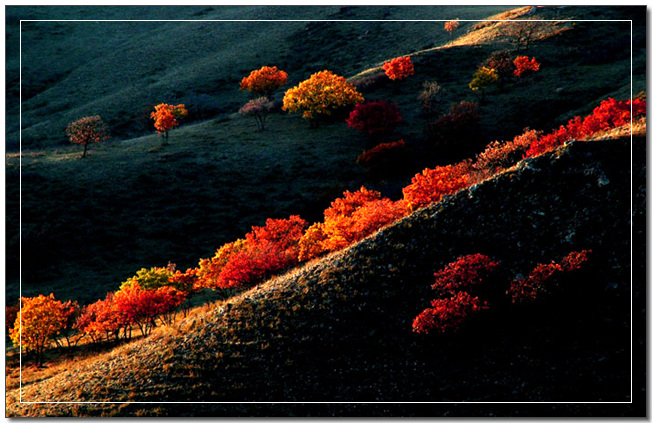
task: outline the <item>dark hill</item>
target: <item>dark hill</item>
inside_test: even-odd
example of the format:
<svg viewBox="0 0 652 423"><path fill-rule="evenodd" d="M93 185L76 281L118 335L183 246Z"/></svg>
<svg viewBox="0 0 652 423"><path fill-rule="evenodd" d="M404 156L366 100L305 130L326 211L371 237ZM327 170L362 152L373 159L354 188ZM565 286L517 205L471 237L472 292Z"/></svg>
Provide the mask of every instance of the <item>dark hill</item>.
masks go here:
<svg viewBox="0 0 652 423"><path fill-rule="evenodd" d="M346 250L300 268L186 320L174 328L162 328L149 339L126 346L41 382L25 387L23 401L125 401L162 402L154 404L76 404L17 406L17 391L8 392L8 415L349 415L449 415L623 416L644 413L644 375L630 374L630 357L638 369L644 365L643 326L644 322L645 138L590 142L574 142L554 152L520 162L517 167L422 210ZM511 275L527 271L537 263L548 263L578 249L593 249L592 257L584 272L568 281L562 294L530 307L509 306L472 321L457 335L424 337L411 332L411 320L432 299L432 273L459 255L481 252L500 260ZM516 404L490 404L497 401L552 402L531 408ZM410 402L457 402L488 402L484 404L406 404ZM242 402L269 401L280 404L242 404ZM619 404L584 404L580 402L624 402ZM205 403L201 404L164 404L171 401ZM287 404L323 401L330 404ZM631 320L635 337L630 340ZM240 404L206 403L226 401Z"/></svg>

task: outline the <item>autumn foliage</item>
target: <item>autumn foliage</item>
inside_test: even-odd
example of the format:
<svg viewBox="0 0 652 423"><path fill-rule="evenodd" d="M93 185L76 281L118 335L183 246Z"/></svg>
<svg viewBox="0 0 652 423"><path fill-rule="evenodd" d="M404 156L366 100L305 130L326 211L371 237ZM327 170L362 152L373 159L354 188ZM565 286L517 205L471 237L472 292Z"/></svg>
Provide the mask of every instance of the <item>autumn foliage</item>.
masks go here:
<svg viewBox="0 0 652 423"><path fill-rule="evenodd" d="M393 80L398 80L406 78L409 76L414 74L414 67L412 62L410 56L392 58L389 62L384 62L383 69L388 77Z"/></svg>
<svg viewBox="0 0 652 423"><path fill-rule="evenodd" d="M405 204L401 201L393 201L386 198L382 198L379 192L362 187L356 192L345 191L343 198L339 198L333 201L330 207L324 211L324 222L312 225L301 239L299 243L300 251L299 260L308 260L324 252L338 250L364 238L381 228L405 216L406 212Z"/></svg>
<svg viewBox="0 0 652 423"><path fill-rule="evenodd" d="M201 286L215 289L236 288L251 286L262 281L271 275L298 263L299 259L299 240L303 236L307 223L298 216L294 215L287 219L267 219L265 226L261 227L254 226L245 238L225 245L218 249L214 257L200 261L197 273Z"/></svg>
<svg viewBox="0 0 652 423"><path fill-rule="evenodd" d="M71 143L78 144L82 144L84 148L82 155L83 159L86 155L88 144L103 142L109 138L109 133L108 128L99 116L92 116L82 118L68 125L66 131Z"/></svg>
<svg viewBox="0 0 652 423"><path fill-rule="evenodd" d="M285 71L280 70L275 66L272 67L264 66L262 68L251 72L247 77L243 78L240 84L240 90L245 90L261 96L269 96L278 88L286 84L288 75Z"/></svg>
<svg viewBox="0 0 652 423"><path fill-rule="evenodd" d="M469 315L485 310L489 308L487 303L482 301L477 297L473 297L466 292L461 291L451 297L444 299L436 299L431 302L431 307L424 310L413 320L413 332L427 334L435 331L441 333L454 333L458 331L464 321Z"/></svg>
<svg viewBox="0 0 652 423"><path fill-rule="evenodd" d="M471 176L470 166L468 162L462 162L454 165L440 166L433 169L426 168L420 173L415 175L412 179L412 183L403 189L403 197L407 207L412 210L427 206L440 200L443 196L451 194L470 185L473 180Z"/></svg>
<svg viewBox="0 0 652 423"><path fill-rule="evenodd" d="M513 72L515 76L520 77L529 73L539 71L540 65L533 56L531 59L527 56L518 56L514 61L515 70Z"/></svg>
<svg viewBox="0 0 652 423"><path fill-rule="evenodd" d="M168 139L168 131L179 125L179 120L187 116L188 112L184 105L185 104L173 105L162 103L155 106L155 111L151 113L150 117L154 120L154 125L158 133L162 135L164 139Z"/></svg>
<svg viewBox="0 0 652 423"><path fill-rule="evenodd" d="M384 100L379 100L362 103L358 103L352 111L346 121L350 128L355 129L371 136L378 136L391 134L402 119L397 106Z"/></svg>
<svg viewBox="0 0 652 423"><path fill-rule="evenodd" d="M577 116L570 120L565 126L563 125L551 133L540 137L532 143L525 156L530 157L539 155L562 145L569 140L579 140L584 139L596 133L621 126L630 124L632 119L645 115L646 111L646 101L642 99L638 99L623 101L618 101L611 98L602 101L600 105L594 109L591 115L587 116L583 119Z"/></svg>
<svg viewBox="0 0 652 423"><path fill-rule="evenodd" d="M273 108L273 103L266 97L258 97L260 98L253 99L246 103L239 111L239 113L245 116L250 116L255 118L257 124L257 128L261 131L265 129L265 125L267 117L271 112Z"/></svg>
<svg viewBox="0 0 652 423"><path fill-rule="evenodd" d="M513 281L509 289L509 293L514 303L528 303L548 295L556 288L559 282L559 278L562 274L576 271L580 269L588 259L591 250L583 250L570 253L562 259L560 263L553 262L546 264L538 264L525 278L518 278Z"/></svg>
<svg viewBox="0 0 652 423"><path fill-rule="evenodd" d="M458 257L456 261L448 264L442 269L434 273L435 281L432 287L435 291L442 292L447 292L453 294L461 290L471 292L474 288L487 282L499 265L499 263L480 253Z"/></svg>
<svg viewBox="0 0 652 423"><path fill-rule="evenodd" d="M315 119L321 116L332 114L334 110L357 104L365 100L353 85L347 82L345 78L326 70L315 73L308 79L302 82L297 86L290 89L285 93L282 109L291 113L296 112L302 112L303 118L310 119Z"/></svg>
<svg viewBox="0 0 652 423"><path fill-rule="evenodd" d="M499 77L495 69L484 67L482 67L476 71L471 82L469 84L469 88L474 91L481 91L483 95L484 92L489 86L498 82Z"/></svg>
<svg viewBox="0 0 652 423"><path fill-rule="evenodd" d="M459 21L457 20L451 20L444 23L444 28L450 35L452 40L453 34L453 32L457 30L459 27Z"/></svg>
<svg viewBox="0 0 652 423"><path fill-rule="evenodd" d="M13 328L10 329L10 337L14 345L19 345L25 350L34 352L37 366L41 364L44 350L47 346L64 327L66 323L68 315L72 311L62 303L54 298L54 294L48 296L40 295L36 297L29 298L25 297L21 298L21 307L20 312L14 323Z"/></svg>
<svg viewBox="0 0 652 423"><path fill-rule="evenodd" d="M478 154L473 164L473 168L484 176L489 176L504 169L511 167L520 160L533 142L541 135L541 131L526 129L523 134L517 136L511 141L495 141L486 146L484 151Z"/></svg>

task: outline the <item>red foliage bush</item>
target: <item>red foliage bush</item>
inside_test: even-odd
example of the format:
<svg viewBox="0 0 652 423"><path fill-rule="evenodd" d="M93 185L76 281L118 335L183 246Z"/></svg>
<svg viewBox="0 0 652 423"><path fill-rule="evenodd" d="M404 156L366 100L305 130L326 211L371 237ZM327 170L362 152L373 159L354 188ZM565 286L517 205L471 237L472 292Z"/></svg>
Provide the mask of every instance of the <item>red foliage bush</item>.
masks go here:
<svg viewBox="0 0 652 423"><path fill-rule="evenodd" d="M388 62L384 62L383 67L387 76L393 80L398 80L403 79L413 74L414 74L414 67L410 57L406 56L407 57L400 57L392 59Z"/></svg>
<svg viewBox="0 0 652 423"><path fill-rule="evenodd" d="M612 98L605 100L597 107L593 110L592 114L583 119L579 117L575 117L568 122L566 126L561 126L550 134L541 137L532 143L525 156L530 157L542 154L559 146L572 139L583 139L596 133L629 124L633 118L645 115L646 111L646 101L643 99L636 99L632 101L617 101Z"/></svg>
<svg viewBox="0 0 652 423"><path fill-rule="evenodd" d="M243 78L240 84L240 90L246 90L262 96L269 96L278 88L282 86L287 82L288 74L284 71L280 70L275 66L272 67L264 66L260 69L250 72L249 76Z"/></svg>
<svg viewBox="0 0 652 423"><path fill-rule="evenodd" d="M357 130L372 136L386 135L391 133L402 119L397 106L384 100L372 101L362 103L358 103L352 111L346 121L349 127Z"/></svg>
<svg viewBox="0 0 652 423"><path fill-rule="evenodd" d="M388 170L398 165L399 167L405 153L406 143L402 140L394 142L382 143L368 150L365 150L357 159L357 163L365 168L368 173L378 173L382 171Z"/></svg>
<svg viewBox="0 0 652 423"><path fill-rule="evenodd" d="M267 219L265 227L252 227L252 231L246 235L246 238L238 250L228 255L216 279L216 286L220 288L234 288L252 285L259 282L275 273L298 263L299 259L299 241L303 235L307 222L296 215L286 219Z"/></svg>
<svg viewBox="0 0 652 423"><path fill-rule="evenodd" d="M466 292L459 292L451 298L443 299L436 299L431 302L432 308L427 308L414 319L412 327L414 332L427 334L432 331L443 333L453 333L459 330L463 322L469 315L489 308L486 302L481 302L478 297L472 297Z"/></svg>
<svg viewBox="0 0 652 423"><path fill-rule="evenodd" d="M410 210L414 210L439 201L443 196L451 194L470 185L472 181L470 164L467 162L462 162L454 165L442 166L431 169L427 168L412 178L412 183L403 189L403 195L405 203Z"/></svg>
<svg viewBox="0 0 652 423"><path fill-rule="evenodd" d="M526 56L518 56L514 61L515 70L513 72L515 76L520 77L528 73L539 71L540 65L533 56L531 59Z"/></svg>
<svg viewBox="0 0 652 423"><path fill-rule="evenodd" d="M458 257L456 261L448 264L441 270L434 273L435 282L432 286L433 289L440 292L448 292L452 294L458 291L462 290L470 292L473 288L487 282L499 264L487 256L480 253Z"/></svg>
<svg viewBox="0 0 652 423"><path fill-rule="evenodd" d="M543 296L547 295L556 287L560 274L579 270L588 259L589 250L581 250L583 251L572 252L562 259L560 265L554 261L548 264L538 264L525 278L518 278L512 282L508 292L512 299L512 303L520 303L531 302Z"/></svg>

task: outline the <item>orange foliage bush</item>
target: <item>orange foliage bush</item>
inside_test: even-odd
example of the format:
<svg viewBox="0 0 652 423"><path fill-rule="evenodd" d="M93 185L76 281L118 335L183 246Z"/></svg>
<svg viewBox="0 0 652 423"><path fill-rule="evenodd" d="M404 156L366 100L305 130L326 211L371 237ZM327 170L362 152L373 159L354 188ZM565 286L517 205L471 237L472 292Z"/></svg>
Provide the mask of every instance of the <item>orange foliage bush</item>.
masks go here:
<svg viewBox="0 0 652 423"><path fill-rule="evenodd" d="M384 62L383 67L386 74L390 79L394 80L398 80L403 79L409 76L414 74L414 67L412 62L410 56L400 57L392 59L388 62Z"/></svg>
<svg viewBox="0 0 652 423"><path fill-rule="evenodd" d="M314 74L308 79L302 82L296 87L289 89L284 96L282 109L291 113L301 111L303 112L303 118L314 119L324 115L330 115L336 109L354 105L364 101L363 97L352 84L348 83L346 79L331 72L325 70Z"/></svg>
<svg viewBox="0 0 652 423"><path fill-rule="evenodd" d="M403 195L405 203L410 210L414 210L439 201L443 196L451 194L470 185L473 181L471 174L471 168L469 162L462 162L454 165L442 166L431 169L427 168L412 178L412 183L403 189Z"/></svg>
<svg viewBox="0 0 652 423"><path fill-rule="evenodd" d="M394 202L386 198L382 198L379 192L362 187L357 192L344 191L344 197L334 200L329 208L324 211L324 223L311 226L299 243L300 247L300 258L304 261L324 252L338 250L360 240L381 228L405 216L407 211L404 202L400 201Z"/></svg>
<svg viewBox="0 0 652 423"><path fill-rule="evenodd" d="M251 72L247 77L243 78L240 84L240 90L245 90L263 96L269 96L278 88L286 84L288 75L285 71L280 70L275 66L272 67L264 66L262 68Z"/></svg>

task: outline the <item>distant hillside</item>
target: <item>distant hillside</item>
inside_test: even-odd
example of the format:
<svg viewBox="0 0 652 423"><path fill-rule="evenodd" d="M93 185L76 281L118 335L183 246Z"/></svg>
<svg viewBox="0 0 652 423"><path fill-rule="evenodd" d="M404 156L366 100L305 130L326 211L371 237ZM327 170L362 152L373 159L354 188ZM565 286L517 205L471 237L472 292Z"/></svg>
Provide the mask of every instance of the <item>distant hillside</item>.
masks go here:
<svg viewBox="0 0 652 423"><path fill-rule="evenodd" d="M645 138L573 143L554 152L520 162L515 168L421 210L356 245L277 278L185 320L173 328L161 328L151 338L128 345L24 388L23 401L143 401L157 404L131 404L17 405L17 390L7 394L8 415L379 415L476 415L623 416L639 413L644 403L644 375L634 375L634 404L546 404L533 408L507 404L397 404L414 401L515 401L626 402L630 401L630 347L634 347L634 366L644 366L644 337L639 338L645 318L644 254L645 228ZM425 337L411 332L411 321L432 297L432 273L459 255L481 252L500 260L511 274L526 272L536 263L545 263L578 249L593 249L590 266L564 288L564 294L531 307L509 307L470 322L459 335ZM169 401L208 402L280 401L370 402L370 404L164 404ZM630 344L630 298L633 302L634 338ZM371 404L379 401L398 402L394 404Z"/></svg>
<svg viewBox="0 0 652 423"><path fill-rule="evenodd" d="M440 22L391 22L408 19L481 19L509 8L505 6L471 7L288 7L274 6L210 7L8 7L6 13L8 38L7 77L7 144L10 151L18 148L18 87L22 81L22 148L39 148L65 143L65 125L83 116L100 114L110 126L116 138L123 139L152 132L148 114L155 104L162 102L188 104L191 120L204 120L235 112L247 97L238 91L239 81L252 70L265 65L275 65L290 72L290 84L296 84L314 72L325 69L347 76L395 56L445 42L447 35ZM19 75L19 20L63 20L55 22L22 22L22 68ZM305 22L309 20L331 21L344 19L388 20L385 22ZM131 20L187 20L183 22L148 22ZM255 22L255 20L299 20L295 22ZM254 20L249 22L218 22L209 20ZM92 19L127 20L120 22L97 22ZM74 19L83 19L91 22L70 22Z"/></svg>

